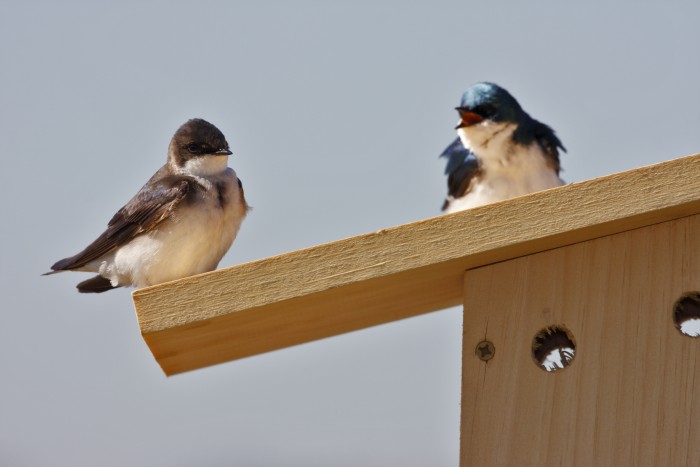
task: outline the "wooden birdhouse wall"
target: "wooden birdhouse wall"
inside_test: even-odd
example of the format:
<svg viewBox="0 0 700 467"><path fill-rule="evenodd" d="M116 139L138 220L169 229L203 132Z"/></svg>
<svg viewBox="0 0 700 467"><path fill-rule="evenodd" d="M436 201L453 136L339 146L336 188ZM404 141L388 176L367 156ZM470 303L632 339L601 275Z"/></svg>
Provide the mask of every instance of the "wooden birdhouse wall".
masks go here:
<svg viewBox="0 0 700 467"><path fill-rule="evenodd" d="M700 215L693 215L468 270L464 277L464 307L461 454L461 466L509 465L530 466L592 465L679 466L700 465L700 339L682 335L671 317L674 304L684 293L700 290ZM531 353L535 334L549 326L562 326L568 330L575 344L575 355L568 368L548 373L538 366ZM492 343L493 358L482 361L476 348L485 341Z"/></svg>

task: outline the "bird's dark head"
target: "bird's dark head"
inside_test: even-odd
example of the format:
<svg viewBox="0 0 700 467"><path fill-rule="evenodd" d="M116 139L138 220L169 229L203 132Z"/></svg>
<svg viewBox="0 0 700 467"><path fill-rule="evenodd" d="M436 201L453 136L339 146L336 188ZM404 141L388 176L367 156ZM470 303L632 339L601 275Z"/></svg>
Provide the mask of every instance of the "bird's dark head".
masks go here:
<svg viewBox="0 0 700 467"><path fill-rule="evenodd" d="M189 120L178 129L172 138L169 149L169 161L178 171L190 172L194 174L203 175L213 170L219 172L220 166L227 167L227 156L232 154L225 138L221 131L210 123L202 119L195 118Z"/></svg>
<svg viewBox="0 0 700 467"><path fill-rule="evenodd" d="M464 93L460 102L460 106L456 108L460 116L460 121L456 129L467 127L478 124L485 121L518 123L524 112L515 98L506 90L495 84L486 82L480 82L469 87Z"/></svg>

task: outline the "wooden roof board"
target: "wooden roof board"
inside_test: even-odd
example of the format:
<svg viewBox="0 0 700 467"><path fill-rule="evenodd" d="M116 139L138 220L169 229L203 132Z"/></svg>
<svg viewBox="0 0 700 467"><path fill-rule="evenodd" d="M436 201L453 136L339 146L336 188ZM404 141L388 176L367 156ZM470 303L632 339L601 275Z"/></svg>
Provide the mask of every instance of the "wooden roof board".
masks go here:
<svg viewBox="0 0 700 467"><path fill-rule="evenodd" d="M658 164L545 191L470 210L420 221L138 290L132 293L139 324L146 341L166 374L173 374L425 313L462 303L464 270L698 213L700 209L700 154Z"/></svg>

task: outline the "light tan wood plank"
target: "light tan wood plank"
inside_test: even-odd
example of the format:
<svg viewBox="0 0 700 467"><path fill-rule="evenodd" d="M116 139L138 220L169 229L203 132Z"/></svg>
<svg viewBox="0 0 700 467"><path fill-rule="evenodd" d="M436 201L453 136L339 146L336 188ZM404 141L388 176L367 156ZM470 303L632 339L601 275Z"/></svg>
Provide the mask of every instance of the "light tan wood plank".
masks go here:
<svg viewBox="0 0 700 467"><path fill-rule="evenodd" d="M133 297L140 327L149 346L166 373L171 374L420 314L461 303L463 270L478 266L700 212L700 156L696 155L607 177L571 185L463 212L429 219L135 291Z"/></svg>
<svg viewBox="0 0 700 467"><path fill-rule="evenodd" d="M506 465L531 466L593 465L678 466L700 465L700 338L685 337L673 326L672 303L685 292L700 289L700 216L696 215L471 270L465 274L465 292L461 450L461 466ZM577 345L575 358L569 368L548 374L536 366L531 356L532 337L543 327L563 324L572 332ZM475 345L485 337L495 345L495 357L485 364L474 355Z"/></svg>

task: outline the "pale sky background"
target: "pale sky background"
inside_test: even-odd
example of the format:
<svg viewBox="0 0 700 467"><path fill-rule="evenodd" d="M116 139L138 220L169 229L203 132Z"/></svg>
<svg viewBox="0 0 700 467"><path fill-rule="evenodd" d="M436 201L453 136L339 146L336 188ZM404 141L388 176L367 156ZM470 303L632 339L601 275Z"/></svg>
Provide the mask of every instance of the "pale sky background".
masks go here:
<svg viewBox="0 0 700 467"><path fill-rule="evenodd" d="M531 115L553 127L569 151L561 157L566 181L578 181L700 152L700 1L680 1L382 2L342 2L178 2L0 1L0 141L5 199L2 208L0 360L0 466L456 466L458 462L461 329L460 309L452 309L168 378L162 373L140 335L128 289L97 295L79 295L74 286L89 275L76 273L39 277L54 261L78 252L101 232L110 218L164 162L168 143L176 128L190 117L204 117L223 131L236 155L229 160L242 179L252 210L222 267L438 215L445 191L444 163L436 158L455 136L456 106L464 89L476 81L491 80L507 88Z"/></svg>

